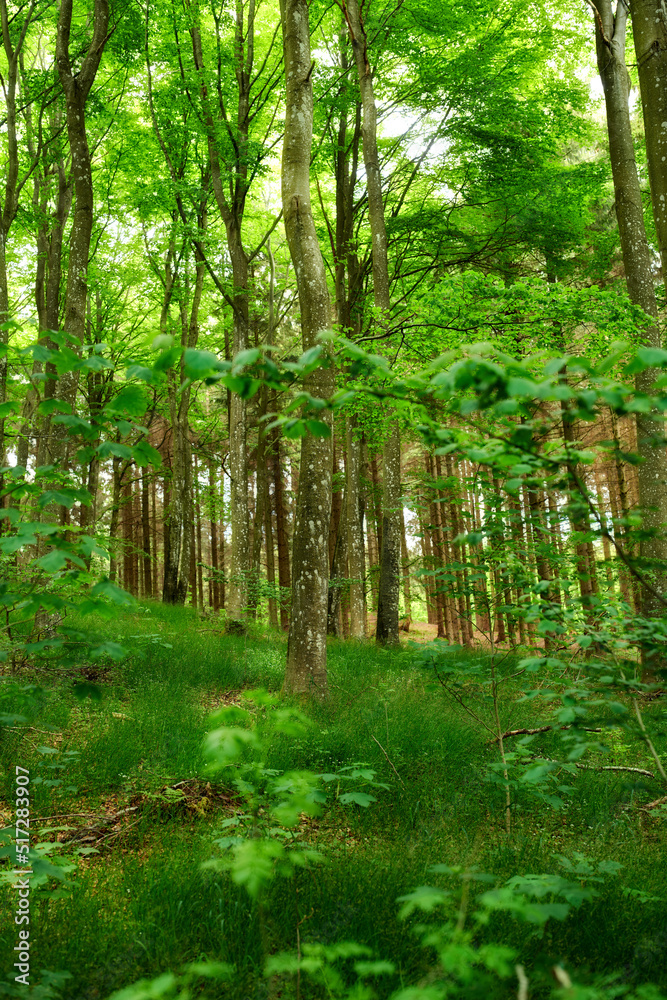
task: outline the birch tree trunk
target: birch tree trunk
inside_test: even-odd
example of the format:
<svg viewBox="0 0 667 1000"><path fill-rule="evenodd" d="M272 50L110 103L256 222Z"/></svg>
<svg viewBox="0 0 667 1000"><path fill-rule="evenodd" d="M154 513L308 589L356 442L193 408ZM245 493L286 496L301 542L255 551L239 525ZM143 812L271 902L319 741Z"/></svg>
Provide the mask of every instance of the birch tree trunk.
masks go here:
<svg viewBox="0 0 667 1000"><path fill-rule="evenodd" d="M313 219L310 194L310 166L313 120L309 17L307 0L280 0L286 87L286 113L281 177L283 212L287 240L297 280L304 351L315 345L318 334L331 327L331 312L324 263ZM331 509L332 470L332 437L316 437L309 435L301 439L301 457L293 545L292 578L292 614L288 646L285 686L287 693L309 695L322 699L327 698L326 641L328 578L328 534ZM320 368L305 380L305 390L324 399L333 393L332 369Z"/></svg>

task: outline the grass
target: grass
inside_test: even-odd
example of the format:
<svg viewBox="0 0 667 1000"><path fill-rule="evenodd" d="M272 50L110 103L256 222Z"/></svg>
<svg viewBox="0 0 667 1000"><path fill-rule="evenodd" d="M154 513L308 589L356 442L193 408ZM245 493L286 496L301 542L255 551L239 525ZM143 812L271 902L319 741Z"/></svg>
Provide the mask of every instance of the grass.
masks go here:
<svg viewBox="0 0 667 1000"><path fill-rule="evenodd" d="M233 984L210 983L201 995L237 998L266 995L261 971L267 951L295 951L298 931L301 942L355 940L395 963L398 973L376 983L379 997L428 975L431 961L407 926L397 920L397 897L436 878L428 869L436 863L475 865L501 882L516 874L559 872L558 856L582 852L591 859L618 861L623 869L597 886L598 896L561 922L550 921L543 938L527 934L525 926L500 913L479 935L516 947L530 976L559 960L587 975L617 972L628 983L652 981L667 989L667 867L664 863L666 823L635 808L660 794L657 783L621 772L580 771L571 779L575 792L560 812L520 791L515 798L511 838L504 833L502 788L487 781L487 764L499 756L486 731L440 690L430 690L432 678L415 664L415 650L383 651L373 645L332 642L329 652L331 701L309 708L314 724L303 739L276 739L270 749L268 766L280 770L306 768L325 773L363 760L389 787L368 810L334 803L304 833L328 858L322 867L272 882L261 916L244 891L223 874L202 870L221 820L234 812L229 797L204 796L190 805L165 803L160 790L201 773L201 745L211 708L236 698L243 688L281 689L285 640L275 636L226 637L188 611L150 603L140 613L119 615L113 624L85 620L80 626L132 648L132 656L118 664L80 664L75 668L6 679L0 691L0 712L24 714L28 722L0 731L4 819L9 822L14 764L31 768L34 818L133 809L97 846L100 853L81 860L74 891L65 898L35 900L31 930L34 968L70 971L66 1000L100 1000L135 980L203 958L232 962L238 969ZM500 709L504 729L539 725L547 709L539 701L517 702L518 682L506 682ZM10 978L15 933L9 889L0 889L5 916L0 919L0 980ZM651 768L649 753L614 733L602 736L611 749L607 761ZM544 734L530 747L546 757L559 754L558 735ZM74 685L85 676L103 692L100 701L77 698ZM467 698L481 718L491 720L490 707L469 688ZM458 652L462 674L479 657ZM499 995L516 995L516 983L509 983ZM660 712L659 703L646 707L646 717ZM48 824L87 822L75 817ZM665 738L658 736L657 749L664 754ZM21 692L27 681L38 687Z"/></svg>

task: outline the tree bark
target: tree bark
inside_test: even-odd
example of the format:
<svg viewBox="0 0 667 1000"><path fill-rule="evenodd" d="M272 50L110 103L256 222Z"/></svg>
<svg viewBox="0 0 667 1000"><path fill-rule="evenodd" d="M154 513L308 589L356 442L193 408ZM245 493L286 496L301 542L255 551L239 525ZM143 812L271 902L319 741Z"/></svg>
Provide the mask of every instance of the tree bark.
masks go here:
<svg viewBox="0 0 667 1000"><path fill-rule="evenodd" d="M291 257L296 274L301 318L303 350L316 345L318 335L331 327L331 312L324 263L313 218L310 195L310 166L313 120L309 17L307 0L280 0L286 87L286 112L281 178L284 223ZM327 698L326 643L328 568L327 538L331 507L332 438L308 436L301 438L301 459L293 544L292 587L292 618L289 636L285 688L288 693ZM327 399L333 392L332 368L319 368L304 380L304 388L314 396Z"/></svg>
<svg viewBox="0 0 667 1000"><path fill-rule="evenodd" d="M289 628L290 614L285 598L291 587L290 553L285 500L285 489L283 477L281 458L281 440L279 430L275 429L271 453L272 473L274 491L273 496L276 521L276 540L278 559L278 578L280 597L280 623L281 629L286 632Z"/></svg>
<svg viewBox="0 0 667 1000"><path fill-rule="evenodd" d="M94 197L91 158L86 129L86 103L98 70L108 36L109 8L107 0L95 0L94 7L92 36L79 70L74 69L70 52L70 37L74 0L61 0L57 29L56 52L56 63L65 98L67 132L71 159L75 204L69 243L69 255L65 307L64 330L75 347L83 343L85 331L89 253L94 217ZM65 432L63 426L51 423L50 427L48 460L52 463L62 459L65 449ZM58 383L58 397L70 405L74 412L79 373L65 372Z"/></svg>
<svg viewBox="0 0 667 1000"><path fill-rule="evenodd" d="M658 318L649 248L645 230L628 105L629 81L625 60L627 9L623 0L618 1L614 15L611 0L594 0L598 15L595 22L598 66L604 90L617 216L629 298L652 318ZM648 167L654 216L664 278L667 273L667 13L661 0L631 0L632 23L643 109ZM657 590L667 596L667 451L664 444L664 426L652 420L650 414L637 414L637 444L641 462L638 468L639 502L642 514L642 527L651 534L640 543L640 554ZM641 612L648 617L664 614L663 603L646 588L641 588ZM650 393L659 372L649 369L636 375L635 386L639 392ZM645 332L645 339L651 347L661 347L660 331L656 322Z"/></svg>
<svg viewBox="0 0 667 1000"><path fill-rule="evenodd" d="M630 0L633 34L642 104L648 170L654 219L663 275L663 280L667 280L667 124L667 17L667 11L662 0ZM598 48L603 44L608 45L616 57L624 52L626 9L623 0L618 0L614 27L608 14L606 18L600 15L609 44L601 38L601 25L597 24ZM614 44L617 24L622 24L622 35L614 52ZM609 0L598 0L599 10L610 6Z"/></svg>
<svg viewBox="0 0 667 1000"><path fill-rule="evenodd" d="M144 468L141 473L141 502L142 524L143 557L144 577L144 596L150 598L153 594L152 565L151 558L151 536L150 529L148 475L147 470Z"/></svg>
<svg viewBox="0 0 667 1000"><path fill-rule="evenodd" d="M348 559L349 589L350 639L366 639L364 596L365 585L364 581L365 571L363 525L360 506L361 499L360 480L362 461L362 442L357 432L353 417L349 417L347 423L346 503L347 551Z"/></svg>
<svg viewBox="0 0 667 1000"><path fill-rule="evenodd" d="M357 68L362 108L362 145L366 178L369 220L371 229L374 303L379 313L379 325L386 330L391 306L386 228L377 142L377 114L366 34L362 21L358 0L345 0L345 10ZM397 645L399 641L399 612L401 537L400 438L398 421L391 421L389 436L383 449L383 490L382 533L376 640L382 645Z"/></svg>
<svg viewBox="0 0 667 1000"><path fill-rule="evenodd" d="M8 12L6 0L0 0L0 18L4 53L7 63L6 76L3 82L4 104L4 127L7 156L4 174L4 188L0 216L0 406L6 402L8 367L6 348L9 340L10 303L7 264L7 241L10 229L18 211L19 185L19 147L17 129L17 111L16 98L19 79L20 55L35 8L35 0L16 11ZM0 464L5 467L5 418L0 416ZM17 20L24 9L23 23L18 26ZM0 490L4 483L4 477L0 472ZM12 26L16 36L12 40ZM0 497L0 506L4 503Z"/></svg>
<svg viewBox="0 0 667 1000"><path fill-rule="evenodd" d="M248 255L244 246L242 231L249 182L249 131L251 119L251 91L257 77L253 77L255 10L255 0L249 0L246 11L242 0L238 0L235 11L235 33L234 58L237 87L235 108L227 110L221 87L218 91L219 105L215 110L206 81L203 51L198 15L190 27L196 71L200 74L203 115L207 133L209 160L213 192L225 230L232 269L233 355L247 349L249 328ZM243 633L245 628L250 562L250 526L248 505L247 402L236 393L231 393L229 419L230 517L231 529L230 572L226 608L226 631ZM220 143L220 123L230 118L235 118L232 142Z"/></svg>

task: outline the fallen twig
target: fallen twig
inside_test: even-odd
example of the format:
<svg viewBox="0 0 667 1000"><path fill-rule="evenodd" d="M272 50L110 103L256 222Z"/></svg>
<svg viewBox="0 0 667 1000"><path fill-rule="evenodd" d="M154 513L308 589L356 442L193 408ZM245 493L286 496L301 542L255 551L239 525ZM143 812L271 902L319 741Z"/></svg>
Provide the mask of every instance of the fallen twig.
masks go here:
<svg viewBox="0 0 667 1000"><path fill-rule="evenodd" d="M108 816L100 817L98 822L79 829L74 832L70 835L65 837L65 841L73 841L91 838L98 839L100 835L105 829L116 822L124 816L137 811L140 807L137 805L128 807Z"/></svg>
<svg viewBox="0 0 667 1000"><path fill-rule="evenodd" d="M62 732L54 730L48 731L38 729L34 727L28 726L19 726L15 727L6 727L6 731L14 731L21 732L30 731L49 736L62 735Z"/></svg>
<svg viewBox="0 0 667 1000"><path fill-rule="evenodd" d="M649 811L663 804L667 803L667 796L663 796L655 800L645 806L641 807L642 811Z"/></svg>
<svg viewBox="0 0 667 1000"><path fill-rule="evenodd" d="M577 762L575 765L578 769L598 771L628 772L635 773L655 779L655 775L651 772L645 769L631 766L611 765L594 765ZM563 765L563 762L558 761L548 758L540 757L539 760L542 760Z"/></svg>
<svg viewBox="0 0 667 1000"><path fill-rule="evenodd" d="M551 731L564 730L572 728L571 723L566 725L555 727L551 725L535 728L525 728L508 731L502 734L502 739L522 735L533 735ZM590 732L602 732L602 728L590 728L582 727L583 731ZM490 743L498 742L500 738L495 736L493 740L487 741Z"/></svg>
<svg viewBox="0 0 667 1000"><path fill-rule="evenodd" d="M600 766L577 764L577 767L601 771L619 771L637 773L655 779L655 775L651 772L645 769L627 766Z"/></svg>
<svg viewBox="0 0 667 1000"><path fill-rule="evenodd" d="M55 814L44 817L37 817L37 822L41 823L44 822L56 819L65 819L77 817L84 817L95 816L98 814L91 812L78 812L80 813L60 814Z"/></svg>
<svg viewBox="0 0 667 1000"><path fill-rule="evenodd" d="M380 748L386 759L404 789L405 785L403 781L389 757L387 753L375 736L371 734L371 737L376 743Z"/></svg>

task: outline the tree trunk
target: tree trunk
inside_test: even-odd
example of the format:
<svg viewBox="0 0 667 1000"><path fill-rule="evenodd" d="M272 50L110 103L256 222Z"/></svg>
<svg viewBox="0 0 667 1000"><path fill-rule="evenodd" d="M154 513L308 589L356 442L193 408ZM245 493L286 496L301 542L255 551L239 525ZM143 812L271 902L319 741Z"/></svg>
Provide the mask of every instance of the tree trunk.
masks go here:
<svg viewBox="0 0 667 1000"><path fill-rule="evenodd" d="M348 25L357 67L362 108L362 145L367 186L368 212L372 238L372 253L374 304L379 313L379 326L386 330L389 324L390 296L387 239L377 141L377 114L366 34L362 21L358 0L345 0ZM383 449L383 495L382 532L376 640L383 645L395 645L399 643L400 558L401 552L400 506L401 500L400 436L398 421L392 421L388 438Z"/></svg>
<svg viewBox="0 0 667 1000"><path fill-rule="evenodd" d="M350 638L355 639L366 639L364 596L365 584L364 580L365 572L363 525L360 506L361 500L360 479L362 463L362 442L357 432L353 417L349 417L347 423L346 503L347 551L348 558Z"/></svg>
<svg viewBox="0 0 667 1000"><path fill-rule="evenodd" d="M281 459L281 440L279 430L275 429L271 452L272 474L274 490L274 505L276 521L276 541L278 557L278 576L280 599L280 623L281 629L286 632L289 628L290 616L286 600L286 595L291 589L290 555L285 502L285 492Z"/></svg>
<svg viewBox="0 0 667 1000"><path fill-rule="evenodd" d="M315 346L318 335L331 327L331 312L324 263L313 218L310 196L310 166L313 120L309 17L307 0L280 0L286 87L286 111L281 179L284 222L291 258L296 271L304 351ZM302 437L299 483L293 542L292 589L292 617L288 646L285 689L288 693L307 694L323 699L327 697L326 642L328 571L327 539L331 507L332 437ZM319 368L304 380L304 388L314 396L328 399L334 388L332 369Z"/></svg>
<svg viewBox="0 0 667 1000"><path fill-rule="evenodd" d="M143 556L144 578L144 596L150 598L153 594L153 589L151 555L150 535L149 504L148 473L144 467L141 473L141 497Z"/></svg>
<svg viewBox="0 0 667 1000"><path fill-rule="evenodd" d="M276 581L273 528L273 518L270 504L267 501L265 519L265 543L267 574L267 580L271 588L275 589ZM274 628L278 629L278 611L276 599L273 597L269 597L268 606L270 624Z"/></svg>
<svg viewBox="0 0 667 1000"><path fill-rule="evenodd" d="M207 132L209 162L213 192L226 231L227 247L232 267L233 355L247 349L249 325L248 258L243 242L242 229L249 182L249 160L248 141L251 116L251 89L257 77L253 75L255 2L250 0L246 11L242 2L237 2L235 12L234 66L237 86L235 107L228 114L235 119L233 143L221 143L217 115L220 120L228 120L222 88L218 90L219 106L214 114L213 103L207 82L198 13L190 26L195 66L200 76L203 116ZM247 402L236 393L231 393L229 414L229 450L231 542L229 583L226 608L226 631L233 633L244 633L248 593L248 582L251 558L248 499ZM234 178L228 185L225 171Z"/></svg>
<svg viewBox="0 0 667 1000"><path fill-rule="evenodd" d="M667 12L663 0L630 0L634 43L642 104L647 161L653 211L664 281L667 277L667 128L665 124L667 120ZM597 0L608 43L601 38L600 24L597 24L598 52L605 44L620 63L624 51L626 10L623 0L619 0L613 26L608 10L610 0ZM615 26L620 22L622 33ZM627 93L627 73L624 82ZM628 110L626 97L625 116ZM620 36L615 46L616 34ZM607 17L602 16L603 9Z"/></svg>
<svg viewBox="0 0 667 1000"><path fill-rule="evenodd" d="M85 333L88 265L94 214L94 199L91 158L86 129L86 102L98 70L108 36L109 8L107 0L95 0L92 36L84 59L77 71L73 67L69 50L70 34L73 10L73 0L61 0L57 29L56 52L56 63L65 98L67 131L74 182L75 205L69 243L69 253L64 326L64 330L75 347L83 343ZM48 461L53 463L63 459L65 451L66 433L62 425L50 423ZM58 383L58 397L70 405L74 413L79 372L64 372Z"/></svg>
<svg viewBox="0 0 667 1000"><path fill-rule="evenodd" d="M596 20L596 41L598 66L604 90L617 215L628 291L631 300L653 318L657 313L649 246L646 237L628 105L629 79L625 63L626 5L619 0L614 16L610 0L595 0L598 16ZM631 0L632 23L643 110L648 167L655 224L663 270L663 281L667 273L667 75L667 13L661 0ZM638 469L639 501L642 514L642 528L651 534L640 543L640 555L645 564L644 570L659 593L667 596L667 451L664 445L664 426L652 420L650 414L637 414L637 444L641 462ZM648 617L665 614L665 606L656 595L644 587L641 592L642 613ZM649 369L636 375L635 388L649 394L659 372ZM645 332L645 339L651 347L661 347L660 331L656 323Z"/></svg>
<svg viewBox="0 0 667 1000"><path fill-rule="evenodd" d="M212 583L211 587L213 612L217 614L220 608L220 594L218 547L217 498L217 490L215 480L215 467L212 459L208 463L209 485L209 513L211 540L211 565Z"/></svg>

